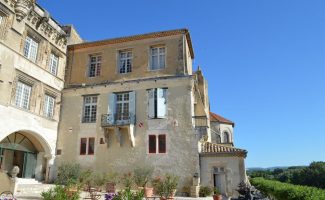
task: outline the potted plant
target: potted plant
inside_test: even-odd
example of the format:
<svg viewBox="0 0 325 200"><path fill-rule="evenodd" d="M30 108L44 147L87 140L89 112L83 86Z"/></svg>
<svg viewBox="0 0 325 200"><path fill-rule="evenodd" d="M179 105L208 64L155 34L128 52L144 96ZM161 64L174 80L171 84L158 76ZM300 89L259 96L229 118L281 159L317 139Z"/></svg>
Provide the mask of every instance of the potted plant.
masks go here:
<svg viewBox="0 0 325 200"><path fill-rule="evenodd" d="M176 190L178 183L178 178L179 177L168 174L164 177L166 178L161 178L159 177L154 179L153 182L154 189L156 194L158 194L162 200L171 199L175 196Z"/></svg>
<svg viewBox="0 0 325 200"><path fill-rule="evenodd" d="M109 193L116 193L116 186L118 182L118 174L114 172L111 172L106 174L106 192Z"/></svg>
<svg viewBox="0 0 325 200"><path fill-rule="evenodd" d="M153 168L136 168L134 171L134 181L135 183L138 187L139 188L144 190L144 193L145 197L152 197L153 193L153 189L152 187L148 187L148 183L149 183L152 177L153 172Z"/></svg>
<svg viewBox="0 0 325 200"><path fill-rule="evenodd" d="M213 200L222 200L222 196L216 187L214 187L213 192L214 192L213 196Z"/></svg>

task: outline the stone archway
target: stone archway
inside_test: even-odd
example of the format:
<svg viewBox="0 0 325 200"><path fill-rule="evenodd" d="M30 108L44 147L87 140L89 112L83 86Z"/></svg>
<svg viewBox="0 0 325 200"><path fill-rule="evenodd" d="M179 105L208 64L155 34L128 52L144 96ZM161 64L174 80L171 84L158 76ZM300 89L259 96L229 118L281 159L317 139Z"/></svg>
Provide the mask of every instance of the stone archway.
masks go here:
<svg viewBox="0 0 325 200"><path fill-rule="evenodd" d="M13 166L17 166L21 169L18 175L19 178L31 178L36 179L40 181L47 180L48 168L48 155L50 155L50 148L48 144L45 139L38 134L31 131L17 131L8 135L1 140L0 141L0 168L6 171L10 172Z"/></svg>

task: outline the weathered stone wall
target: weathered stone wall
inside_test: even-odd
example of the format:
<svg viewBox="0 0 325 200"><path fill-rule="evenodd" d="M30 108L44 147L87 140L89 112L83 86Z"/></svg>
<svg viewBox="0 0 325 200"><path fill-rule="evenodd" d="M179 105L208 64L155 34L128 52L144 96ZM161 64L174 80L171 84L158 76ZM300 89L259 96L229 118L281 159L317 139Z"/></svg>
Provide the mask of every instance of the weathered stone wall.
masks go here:
<svg viewBox="0 0 325 200"><path fill-rule="evenodd" d="M57 148L62 150L62 155L57 155L57 165L66 162L79 163L85 168L89 168L93 169L97 172L106 172L112 170L116 172L123 173L129 172L138 167L153 166L155 169L155 175L162 175L165 173L170 173L180 176L179 192L183 186L191 186L194 173L199 173L199 165L198 146L192 121L192 110L193 104L191 96L194 82L191 76L185 77L161 78L123 83L117 82L106 85L81 88L75 89L64 89L63 94L62 117L59 128L59 135ZM113 133L110 133L109 141L105 144L99 144L100 138L104 138L105 131L101 126L100 118L102 114L107 114L108 106L108 94L114 92L122 92L125 91L135 91L136 95L136 119L134 135L135 137L135 145L133 148L126 132L122 131L123 137L123 141L121 146ZM148 119L148 93L146 89L168 87L167 99L168 111L167 119ZM96 123L81 123L83 100L83 95L89 95L92 94L99 94ZM148 154L148 134L167 134L167 153L163 154ZM96 142L95 149L95 155L79 155L81 137L95 137Z"/></svg>

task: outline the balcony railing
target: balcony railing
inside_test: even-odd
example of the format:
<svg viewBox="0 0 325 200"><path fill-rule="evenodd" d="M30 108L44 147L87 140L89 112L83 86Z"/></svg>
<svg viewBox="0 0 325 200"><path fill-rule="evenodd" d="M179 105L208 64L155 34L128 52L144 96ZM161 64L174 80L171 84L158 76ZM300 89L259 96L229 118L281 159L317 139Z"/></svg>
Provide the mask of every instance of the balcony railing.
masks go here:
<svg viewBox="0 0 325 200"><path fill-rule="evenodd" d="M208 120L206 116L193 116L193 117L195 128L199 128L208 127Z"/></svg>
<svg viewBox="0 0 325 200"><path fill-rule="evenodd" d="M135 124L135 115L131 113L117 113L115 114L103 114L101 118L101 126L104 127L115 126L119 126L126 125Z"/></svg>

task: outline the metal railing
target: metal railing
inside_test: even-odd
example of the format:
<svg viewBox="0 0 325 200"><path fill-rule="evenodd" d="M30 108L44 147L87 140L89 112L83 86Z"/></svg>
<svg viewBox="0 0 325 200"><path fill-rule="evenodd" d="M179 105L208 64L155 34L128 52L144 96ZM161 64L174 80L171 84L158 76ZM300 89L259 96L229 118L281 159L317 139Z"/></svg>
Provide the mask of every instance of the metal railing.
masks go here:
<svg viewBox="0 0 325 200"><path fill-rule="evenodd" d="M196 128L204 127L208 127L208 118L205 116L193 116L194 124Z"/></svg>
<svg viewBox="0 0 325 200"><path fill-rule="evenodd" d="M131 113L117 113L115 114L103 114L101 118L101 126L103 127L114 126L127 125L131 124L135 124L135 115Z"/></svg>

